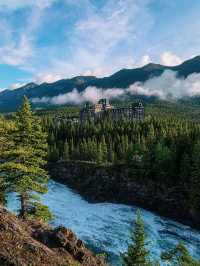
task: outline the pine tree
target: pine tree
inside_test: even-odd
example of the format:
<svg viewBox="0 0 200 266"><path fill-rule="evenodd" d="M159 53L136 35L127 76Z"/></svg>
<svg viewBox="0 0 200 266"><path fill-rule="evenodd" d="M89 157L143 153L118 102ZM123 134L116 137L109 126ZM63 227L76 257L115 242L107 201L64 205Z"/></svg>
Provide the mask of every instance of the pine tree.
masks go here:
<svg viewBox="0 0 200 266"><path fill-rule="evenodd" d="M112 163L115 161L115 154L111 145L111 143L108 147L108 160L111 164Z"/></svg>
<svg viewBox="0 0 200 266"><path fill-rule="evenodd" d="M12 149L8 149L6 152L7 156L7 161L0 165L0 171L7 179L12 190L18 193L20 200L20 205L19 216L25 219L30 213L33 217L37 211L37 207L42 207L38 203L39 197L36 193L42 194L47 192L47 187L48 175L44 167L46 163L47 147L46 134L42 130L40 120L32 113L30 104L27 98L25 96L21 107L14 118L16 129L12 135L13 145ZM46 218L51 216L46 208L42 218Z"/></svg>
<svg viewBox="0 0 200 266"><path fill-rule="evenodd" d="M135 222L135 226L132 235L132 244L129 245L128 250L127 252L122 255L122 258L125 266L148 266L152 265L148 257L149 255L149 250L145 247L147 246L146 239L147 238L145 233L143 220L139 211L137 211L137 216Z"/></svg>
<svg viewBox="0 0 200 266"><path fill-rule="evenodd" d="M67 141L65 141L63 149L63 159L65 160L69 160L69 146Z"/></svg>
<svg viewBox="0 0 200 266"><path fill-rule="evenodd" d="M58 150L57 146L55 142L53 146L49 146L48 149L48 160L51 162L57 162L59 159L60 158L59 153L59 148Z"/></svg>
<svg viewBox="0 0 200 266"><path fill-rule="evenodd" d="M73 159L74 153L75 146L74 148L74 142L73 137L70 142L69 149L70 155Z"/></svg>
<svg viewBox="0 0 200 266"><path fill-rule="evenodd" d="M2 117L0 117L0 163L4 162L6 159L6 150L11 147L12 142L11 142L9 137L14 129L14 124L11 122L6 121L6 119ZM0 202L1 204L5 204L6 202L6 192L8 191L9 187L8 182L7 182L4 174L0 171Z"/></svg>
<svg viewBox="0 0 200 266"><path fill-rule="evenodd" d="M103 162L107 162L108 154L107 146L104 135L101 140L101 146L102 156L102 160Z"/></svg>
<svg viewBox="0 0 200 266"><path fill-rule="evenodd" d="M171 266L200 266L200 261L195 260L189 253L187 249L184 244L180 242L176 247L167 252L163 252L161 256L162 260L170 263Z"/></svg>
<svg viewBox="0 0 200 266"><path fill-rule="evenodd" d="M97 159L97 163L101 164L103 160L103 153L102 148L102 144L101 141L98 145Z"/></svg>

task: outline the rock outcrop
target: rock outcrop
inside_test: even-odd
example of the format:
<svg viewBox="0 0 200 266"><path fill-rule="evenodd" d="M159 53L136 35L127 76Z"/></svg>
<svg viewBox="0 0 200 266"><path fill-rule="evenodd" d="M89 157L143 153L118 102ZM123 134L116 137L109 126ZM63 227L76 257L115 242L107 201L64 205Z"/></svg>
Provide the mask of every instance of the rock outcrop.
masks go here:
<svg viewBox="0 0 200 266"><path fill-rule="evenodd" d="M102 257L94 255L91 251L87 249L82 241L76 238L75 234L70 230L63 227L59 227L54 229L47 225L37 221L29 220L25 221L19 219L14 215L7 211L4 207L0 206L0 265L3 266L80 266L107 266Z"/></svg>

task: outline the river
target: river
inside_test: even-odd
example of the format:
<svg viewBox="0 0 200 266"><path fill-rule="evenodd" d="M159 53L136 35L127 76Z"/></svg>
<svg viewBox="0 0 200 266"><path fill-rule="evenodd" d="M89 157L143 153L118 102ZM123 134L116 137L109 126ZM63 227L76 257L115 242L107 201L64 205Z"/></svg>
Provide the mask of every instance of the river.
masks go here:
<svg viewBox="0 0 200 266"><path fill-rule="evenodd" d="M73 230L80 239L84 240L87 245L95 251L99 253L107 253L109 262L115 266L121 266L120 258L119 254L127 249L127 246L130 241L130 233L136 213L137 207L119 204L106 203L92 204L83 199L79 194L70 189L66 186L51 180L48 185L49 189L48 193L42 197L43 202L51 209L55 216L54 220L50 223L54 226L63 225ZM182 239L194 257L200 258L200 232L194 230L189 227L168 219L166 219L145 210L141 210L142 215L145 223L145 227L150 241L149 246L153 257L159 260L160 253L164 250L176 244ZM8 208L13 211L16 212L18 204L15 194L10 194L8 198Z"/></svg>

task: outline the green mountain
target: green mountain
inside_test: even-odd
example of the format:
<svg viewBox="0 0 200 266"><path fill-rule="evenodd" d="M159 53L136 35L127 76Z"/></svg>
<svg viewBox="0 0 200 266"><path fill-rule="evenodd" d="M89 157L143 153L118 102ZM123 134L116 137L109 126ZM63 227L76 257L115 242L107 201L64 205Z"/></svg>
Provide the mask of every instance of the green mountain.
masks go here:
<svg viewBox="0 0 200 266"><path fill-rule="evenodd" d="M189 75L193 73L200 73L200 56L190 59L179 65L173 67L156 64L151 63L140 68L130 69L123 69L108 77L101 78L97 78L92 76L79 76L74 78L68 79L63 79L53 83L49 84L45 83L38 85L34 83L30 83L22 87L15 90L6 90L0 93L0 112L6 112L15 111L20 104L23 96L25 95L29 98L51 97L66 93L71 91L75 88L79 91L83 91L86 87L90 86L94 86L100 88L126 88L136 82L144 82L153 77L160 76L165 70L169 70L176 71L178 77L182 77L185 78ZM34 106L36 107L42 106L38 104Z"/></svg>

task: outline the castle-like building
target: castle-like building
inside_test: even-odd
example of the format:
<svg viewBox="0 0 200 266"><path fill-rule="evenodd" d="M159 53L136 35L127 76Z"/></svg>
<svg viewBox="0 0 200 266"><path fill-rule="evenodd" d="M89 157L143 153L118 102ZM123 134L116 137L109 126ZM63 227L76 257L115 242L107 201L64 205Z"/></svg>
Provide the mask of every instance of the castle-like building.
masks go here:
<svg viewBox="0 0 200 266"><path fill-rule="evenodd" d="M102 99L96 104L92 105L88 103L87 102L80 112L80 119L81 123L84 123L85 121L92 120L102 119L107 117L112 119L113 120L129 119L130 120L143 120L144 118L144 108L141 102L137 104L132 104L131 106L127 107L115 107L110 104L108 99Z"/></svg>

